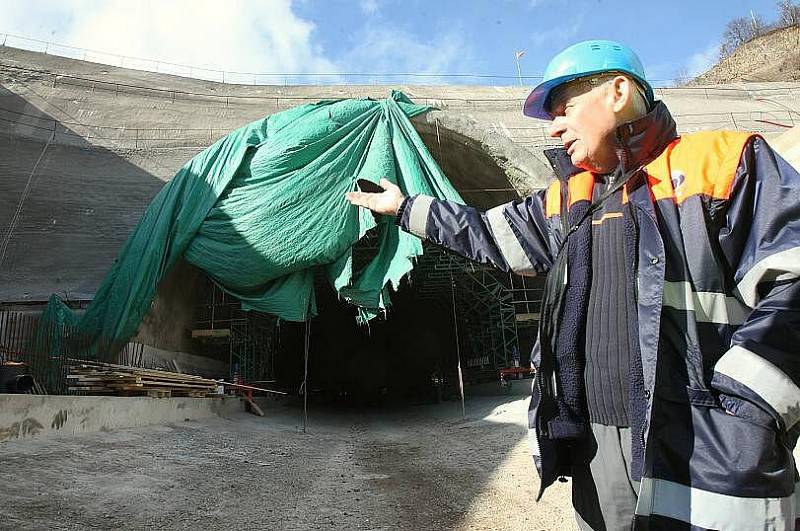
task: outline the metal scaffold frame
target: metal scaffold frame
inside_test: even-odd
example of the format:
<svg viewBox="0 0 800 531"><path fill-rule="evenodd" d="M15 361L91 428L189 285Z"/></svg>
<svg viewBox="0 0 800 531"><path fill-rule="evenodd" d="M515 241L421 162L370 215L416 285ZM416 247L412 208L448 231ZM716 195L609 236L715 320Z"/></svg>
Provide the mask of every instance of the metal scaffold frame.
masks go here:
<svg viewBox="0 0 800 531"><path fill-rule="evenodd" d="M195 326L202 329L205 337L228 342L230 377L234 383L258 383L272 381L274 377L274 360L279 338L279 319L274 316L241 309L241 304L239 300L228 294L212 281L208 301L199 307Z"/></svg>
<svg viewBox="0 0 800 531"><path fill-rule="evenodd" d="M278 321L276 317L248 312L243 312L247 314L245 319L232 322L230 341L230 368L233 379L249 383L262 383L272 381L274 376L274 368L275 346L278 330Z"/></svg>
<svg viewBox="0 0 800 531"><path fill-rule="evenodd" d="M451 278L455 289L455 310L459 325L465 331L460 340L468 353L465 357L465 368L470 369L497 369L511 366L513 356L519 352L517 323L519 314L526 317L536 314L532 309L539 310L536 289L516 281L522 287L515 287L512 277L487 266L473 263L457 255L430 246L418 265L414 277L420 299L441 300L441 294L450 289Z"/></svg>

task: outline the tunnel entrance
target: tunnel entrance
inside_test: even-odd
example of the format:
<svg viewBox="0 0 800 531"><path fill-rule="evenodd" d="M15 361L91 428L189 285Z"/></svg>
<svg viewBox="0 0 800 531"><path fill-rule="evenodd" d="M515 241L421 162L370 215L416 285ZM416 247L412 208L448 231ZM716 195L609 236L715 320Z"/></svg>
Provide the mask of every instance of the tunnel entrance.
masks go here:
<svg viewBox="0 0 800 531"><path fill-rule="evenodd" d="M425 244L425 253L397 291L391 293L391 305L385 314L366 325L356 324L356 309L340 299L321 274L315 282L318 315L307 324L281 321L272 316L240 310L239 303L208 280L194 327L198 347L205 355L228 360L231 379L285 390L294 396L303 393L306 344L308 339L308 394L323 401L347 404L420 403L458 397L458 360L466 384L499 380L499 369L530 366L529 354L536 336L543 279L508 274L474 263L431 244ZM468 204L484 210L519 197L499 164L475 141L454 132L416 125L429 151ZM354 249L354 261L370 257L374 240L366 236Z"/></svg>

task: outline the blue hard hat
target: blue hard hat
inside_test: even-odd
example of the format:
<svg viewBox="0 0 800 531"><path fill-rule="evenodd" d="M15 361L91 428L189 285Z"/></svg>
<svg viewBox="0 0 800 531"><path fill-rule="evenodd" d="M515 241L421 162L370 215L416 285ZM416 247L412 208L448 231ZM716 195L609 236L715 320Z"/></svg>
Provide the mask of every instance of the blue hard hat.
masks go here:
<svg viewBox="0 0 800 531"><path fill-rule="evenodd" d="M532 90L525 102L523 111L526 116L548 120L553 119L547 107L550 94L553 89L575 79L606 72L618 72L628 74L641 84L649 107L653 103L654 97L652 88L646 80L645 72L641 62L635 53L628 47L617 42L606 40L590 40L575 44L562 51L551 60L546 69L541 83Z"/></svg>

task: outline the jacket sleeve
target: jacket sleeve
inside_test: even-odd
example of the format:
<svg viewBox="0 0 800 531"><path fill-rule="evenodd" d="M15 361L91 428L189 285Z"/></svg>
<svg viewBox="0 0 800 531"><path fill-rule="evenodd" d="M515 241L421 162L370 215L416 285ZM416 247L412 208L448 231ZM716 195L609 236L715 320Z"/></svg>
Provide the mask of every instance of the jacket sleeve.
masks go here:
<svg viewBox="0 0 800 531"><path fill-rule="evenodd" d="M484 212L450 201L435 199L429 196L419 195L406 198L398 214L397 223L404 230L448 249L477 262L494 266L506 272L512 271L518 274L531 276L549 271L553 261L551 250L552 238L548 231L548 222L545 215L544 204L545 191L541 191L522 200L501 205Z"/></svg>
<svg viewBox="0 0 800 531"><path fill-rule="evenodd" d="M793 429L800 417L800 176L794 168L771 149L763 139L755 137L745 147L738 167L719 239L724 256L732 274L736 295L751 311L745 321L732 335L729 349L714 366L711 386L719 391L758 405L772 416L784 430Z"/></svg>

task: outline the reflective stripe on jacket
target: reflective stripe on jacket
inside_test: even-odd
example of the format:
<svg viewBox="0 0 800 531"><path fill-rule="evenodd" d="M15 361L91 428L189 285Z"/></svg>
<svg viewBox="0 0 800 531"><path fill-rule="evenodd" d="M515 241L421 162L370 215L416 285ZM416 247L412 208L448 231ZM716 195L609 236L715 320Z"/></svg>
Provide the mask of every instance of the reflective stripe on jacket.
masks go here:
<svg viewBox="0 0 800 531"><path fill-rule="evenodd" d="M671 139L665 131L675 126L662 103L658 111L633 124L626 124L618 136L627 154L645 166L625 187L625 216L636 222L636 234L625 241L634 261L640 351L644 388L640 436L644 449L635 529L677 529L689 525L702 529L793 529L800 510L793 450L800 428L800 175L758 136L729 132L702 132ZM561 183L566 182L569 214L592 197L593 176L563 164L563 151L552 156L558 179L549 188L524 199L483 212L459 204L418 196L407 199L397 220L406 230L479 262L524 275L548 272L564 237L561 221ZM539 373L529 408L533 457L541 477L542 491L560 475L570 476L571 456L567 443L549 438L544 427L552 414L548 375ZM547 365L534 347L533 361L540 368ZM659 134L665 139L646 142L642 138ZM582 314L576 310L563 318L579 319Z"/></svg>

